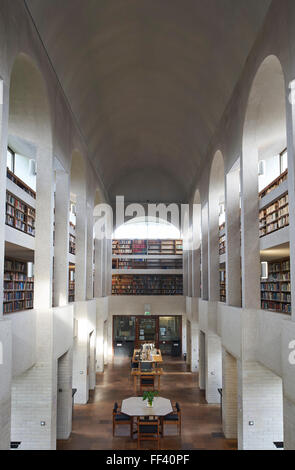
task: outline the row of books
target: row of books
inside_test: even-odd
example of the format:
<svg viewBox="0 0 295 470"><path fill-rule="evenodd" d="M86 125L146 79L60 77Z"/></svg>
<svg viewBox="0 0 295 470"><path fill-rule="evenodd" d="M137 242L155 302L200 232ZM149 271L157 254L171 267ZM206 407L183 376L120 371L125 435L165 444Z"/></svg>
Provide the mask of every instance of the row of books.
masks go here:
<svg viewBox="0 0 295 470"><path fill-rule="evenodd" d="M146 255L164 254L181 255L183 249L182 240L113 240L112 245L114 255L118 255L122 254L127 255L137 255L141 254Z"/></svg>
<svg viewBox="0 0 295 470"><path fill-rule="evenodd" d="M182 276L174 275L167 276L159 275L117 275L112 277L112 291L113 295L183 295L183 283Z"/></svg>
<svg viewBox="0 0 295 470"><path fill-rule="evenodd" d="M118 259L112 259L112 268L115 269L182 269L183 265L182 259L135 259L124 260Z"/></svg>

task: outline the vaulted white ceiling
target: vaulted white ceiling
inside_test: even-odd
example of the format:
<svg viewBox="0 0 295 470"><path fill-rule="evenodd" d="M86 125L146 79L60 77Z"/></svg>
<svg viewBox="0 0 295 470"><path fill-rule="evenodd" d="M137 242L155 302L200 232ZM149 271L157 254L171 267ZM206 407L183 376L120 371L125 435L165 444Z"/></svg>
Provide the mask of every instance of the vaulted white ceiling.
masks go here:
<svg viewBox="0 0 295 470"><path fill-rule="evenodd" d="M200 171L201 166L206 164L206 150L244 65L270 4L269 0L25 0L28 6L86 141L95 166L112 200L116 194L124 194L127 201L185 201Z"/></svg>

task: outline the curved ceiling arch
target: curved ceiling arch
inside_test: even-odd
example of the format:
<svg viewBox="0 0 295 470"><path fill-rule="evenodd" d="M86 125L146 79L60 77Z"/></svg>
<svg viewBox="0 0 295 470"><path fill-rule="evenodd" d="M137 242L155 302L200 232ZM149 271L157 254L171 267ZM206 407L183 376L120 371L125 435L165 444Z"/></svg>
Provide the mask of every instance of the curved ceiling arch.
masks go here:
<svg viewBox="0 0 295 470"><path fill-rule="evenodd" d="M270 4L270 0L196 0L76 0L25 0L28 6L89 148L89 152L94 164L110 194L112 200L115 196L111 191L117 181L124 178L127 172L135 167L147 171L145 185L151 191L146 196L151 200L155 199L150 179L153 172L157 173L157 167L171 178L171 186L176 179L182 195L174 195L182 201L186 201L201 168L207 164L206 153L211 139L232 93ZM125 200L139 200L142 187L135 178L131 187L125 183ZM171 200L171 194L166 193L166 199Z"/></svg>

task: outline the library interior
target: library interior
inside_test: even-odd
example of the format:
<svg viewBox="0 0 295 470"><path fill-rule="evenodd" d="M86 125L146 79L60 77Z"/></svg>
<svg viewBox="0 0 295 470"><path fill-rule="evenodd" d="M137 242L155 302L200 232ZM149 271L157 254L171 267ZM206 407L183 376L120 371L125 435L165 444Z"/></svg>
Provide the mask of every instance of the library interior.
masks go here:
<svg viewBox="0 0 295 470"><path fill-rule="evenodd" d="M41 0L0 0L0 315L0 450L295 450L295 0L245 0L173 0ZM113 217L105 217L102 233L98 234L97 225L108 209Z"/></svg>

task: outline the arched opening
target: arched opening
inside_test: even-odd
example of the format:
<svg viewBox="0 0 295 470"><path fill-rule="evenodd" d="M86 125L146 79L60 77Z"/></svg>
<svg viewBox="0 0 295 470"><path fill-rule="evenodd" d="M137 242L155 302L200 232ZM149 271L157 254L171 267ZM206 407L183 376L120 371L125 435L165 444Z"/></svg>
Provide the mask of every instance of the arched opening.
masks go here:
<svg viewBox="0 0 295 470"><path fill-rule="evenodd" d="M69 295L68 299L70 303L76 300L85 300L86 290L86 257L85 246L87 233L86 228L86 221L85 217L86 211L86 172L85 163L82 155L79 150L74 150L72 154L70 185L70 218L69 241ZM81 268L76 273L76 256L82 257Z"/></svg>
<svg viewBox="0 0 295 470"><path fill-rule="evenodd" d="M135 240L145 239L154 240L161 239L163 240L168 239L181 239L181 234L179 228L169 222L159 218L153 217L138 217L130 220L118 227L116 229L112 238L119 239L117 238Z"/></svg>
<svg viewBox="0 0 295 470"><path fill-rule="evenodd" d="M244 126L243 141L242 187L243 197L242 211L244 215L244 229L246 233L241 245L244 251L243 262L243 305L253 307L290 314L291 310L290 261L289 228L288 181L288 161L286 127L286 110L285 83L283 71L279 60L274 56L268 56L258 70L251 88Z"/></svg>
<svg viewBox="0 0 295 470"><path fill-rule="evenodd" d="M241 180L242 202L241 206L242 224L242 303L244 308L263 309L281 313L291 313L291 303L290 265L288 187L288 163L286 129L286 96L285 81L282 67L277 57L271 55L266 58L260 66L252 83L246 112L243 135L241 166ZM283 441L283 409L282 380L274 374L257 363L246 362L241 377L242 392L239 398L238 408L242 406L247 416L247 403L251 401L253 390L260 390L264 397L273 397L269 402L265 399L256 401L255 408L251 408L253 419L250 423L254 428L244 427L243 436L239 436L239 447L257 449L274 449L274 441ZM267 424L269 421L274 423L270 430ZM263 435L264 442L260 444L260 439Z"/></svg>
<svg viewBox="0 0 295 470"><path fill-rule="evenodd" d="M26 54L18 54L12 67L10 79L7 164L6 196L5 278L10 280L4 282L4 312L17 312L18 320L31 321L34 325L34 316L27 311L34 307L42 324L51 325L53 289L53 217L54 209L54 171L52 145L52 128L51 111L46 83L36 63ZM27 420L26 407L30 405L37 417L56 413L53 406L49 411L49 403L55 403L57 391L51 382L47 382L48 392L48 401L41 402L38 388L32 386L41 370L37 364L28 369L24 368L20 374L13 379L11 397L11 440L21 442L21 449L31 449L37 446L52 448L52 437L40 436L40 426L35 422ZM37 358L40 362L40 344L43 352L42 373L52 372L52 351L50 347L52 336L52 329L38 328L41 323L37 322L38 333ZM52 429L53 437L57 429ZM27 423L25 430L23 422Z"/></svg>
<svg viewBox="0 0 295 470"><path fill-rule="evenodd" d="M224 162L223 156L221 152L217 151L214 157L211 168L209 187L209 300L226 302L226 294L225 249L225 185Z"/></svg>

